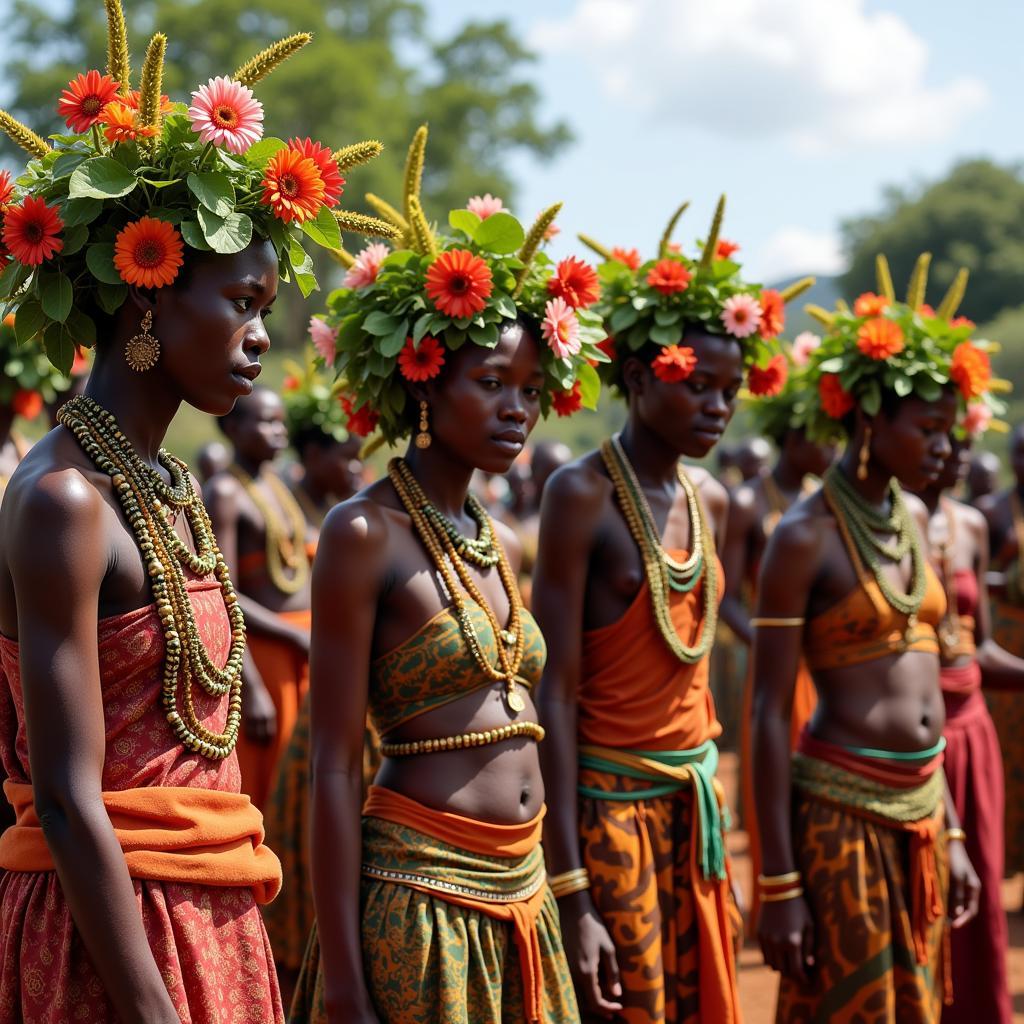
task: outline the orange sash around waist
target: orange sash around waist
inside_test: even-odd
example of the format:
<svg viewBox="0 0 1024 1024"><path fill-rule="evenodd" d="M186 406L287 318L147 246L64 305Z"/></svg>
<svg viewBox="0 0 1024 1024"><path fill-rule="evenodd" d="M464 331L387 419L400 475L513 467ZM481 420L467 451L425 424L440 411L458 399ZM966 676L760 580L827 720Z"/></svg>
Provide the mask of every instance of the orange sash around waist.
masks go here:
<svg viewBox="0 0 1024 1024"><path fill-rule="evenodd" d="M364 816L382 819L423 833L453 847L486 856L521 859L537 849L540 842L545 807L530 821L517 824L495 824L429 808L394 791L378 786L370 786L363 810ZM542 883L533 894L518 902L489 900L483 892L474 895L448 888L441 890L426 883L420 884L409 875L398 883L429 894L452 904L474 910L498 920L511 922L515 941L519 954L524 988L525 1004L531 1021L541 1020L543 982L542 957L536 925L549 888Z"/></svg>
<svg viewBox="0 0 1024 1024"><path fill-rule="evenodd" d="M282 877L278 858L263 842L262 816L245 794L180 787L149 787L102 793L103 801L132 878L223 887L251 887L258 904L270 903L280 890ZM21 872L49 872L56 868L34 805L32 786L7 780L3 788L16 813L16 824L0 835L0 869Z"/></svg>

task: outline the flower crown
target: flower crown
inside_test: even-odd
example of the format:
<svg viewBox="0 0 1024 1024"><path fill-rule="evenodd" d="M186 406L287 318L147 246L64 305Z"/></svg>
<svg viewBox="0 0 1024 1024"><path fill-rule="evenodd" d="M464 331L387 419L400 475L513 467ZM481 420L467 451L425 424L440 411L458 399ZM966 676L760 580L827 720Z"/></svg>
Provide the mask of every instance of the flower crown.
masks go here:
<svg viewBox="0 0 1024 1024"><path fill-rule="evenodd" d="M286 360L284 364L287 375L282 385L282 395L289 434L293 437L316 429L336 441L345 442L350 436L346 426L346 415L339 400L338 387L321 371L322 363L314 350L307 350L303 366L293 360Z"/></svg>
<svg viewBox="0 0 1024 1024"><path fill-rule="evenodd" d="M965 317L955 315L966 289L968 270L961 268L936 311L924 302L931 255L924 252L915 263L905 302L897 302L887 260L882 254L876 257L877 293L867 292L856 298L852 310L841 300L833 313L812 305L806 310L827 328L821 345L811 356L807 371L811 388L802 421L812 437L824 438L844 433L842 421L858 405L868 415L878 414L884 393L892 392L901 397L914 395L927 402L938 400L947 384L956 384L963 416L971 406L984 407L989 414L1002 415L1006 408L995 394L1010 390L1010 383L993 377L989 353L999 349L994 343L970 338L976 325ZM973 418L985 418L987 413L975 412Z"/></svg>
<svg viewBox="0 0 1024 1024"><path fill-rule="evenodd" d="M52 402L58 393L67 389L69 381L53 367L38 343L24 339L24 331L19 332L14 314L7 314L0 324L0 405L12 409L15 414L27 419L34 419L42 410L44 403Z"/></svg>
<svg viewBox="0 0 1024 1024"><path fill-rule="evenodd" d="M740 264L731 258L740 246L720 237L725 207L725 195L719 200L708 235L697 258L689 258L672 239L678 221L690 204L684 202L671 217L658 245L657 258L643 262L637 249L607 248L584 234L579 239L605 260L598 270L603 292L596 310L602 315L608 336L603 350L617 362L652 341L663 349L651 362L655 375L669 382L686 380L698 363L692 348L680 345L687 327L698 324L710 334L731 336L741 343L750 392L757 396L777 393L785 381L786 361L775 340L785 325L785 304L811 286L813 278L802 279L781 292L745 282L740 278ZM612 363L601 369L607 383L618 386L618 368Z"/></svg>
<svg viewBox="0 0 1024 1024"><path fill-rule="evenodd" d="M440 373L448 353L468 342L489 349L497 344L501 325L522 315L536 323L544 341L542 361L546 379L540 402L545 415L553 408L563 415L583 406L595 408L601 385L593 364L606 358L597 347L604 335L599 317L587 309L600 297L596 271L572 257L555 266L541 247L562 204L557 204L542 212L528 232L494 197L475 197L467 208L449 212L450 233L439 234L428 223L419 199L428 129L419 128L410 146L405 171L402 211L371 194L366 200L397 229L400 249L373 244L356 256L340 254L348 268L343 287L329 295L327 316L310 327L328 345L325 358L343 378L351 431L364 435L379 427L382 441L392 445L410 432L405 381L427 381ZM333 332L336 356L331 356L328 332Z"/></svg>
<svg viewBox="0 0 1024 1024"><path fill-rule="evenodd" d="M216 77L192 92L192 104L172 103L161 93L166 37L157 31L148 45L137 91L132 91L126 28L120 0L105 0L108 19L108 74L93 70L77 76L62 93L57 107L72 134L51 136L53 145L1 110L0 128L33 157L16 183L0 173L0 211L3 221L0 255L0 303L5 313L17 308L26 338L41 336L47 356L65 372L71 368L75 345L93 346L97 330L90 309L112 314L124 303L130 284L154 289L173 283L183 264L184 248L228 254L243 250L255 235L273 242L283 280L295 280L305 296L318 286L304 239L335 250L341 246L341 229L390 237L394 229L378 219L337 209L346 171L378 155L382 144L371 141L333 151L311 140L263 138L263 108L250 88L313 38L305 32L282 39L238 68L232 78Z"/></svg>
<svg viewBox="0 0 1024 1024"><path fill-rule="evenodd" d="M790 429L802 429L806 414L808 400L812 390L808 380L808 364L811 354L821 345L821 338L810 332L803 332L790 344L783 343L782 358L785 364L783 383L775 393L761 396L747 404L747 410L753 431L780 446Z"/></svg>

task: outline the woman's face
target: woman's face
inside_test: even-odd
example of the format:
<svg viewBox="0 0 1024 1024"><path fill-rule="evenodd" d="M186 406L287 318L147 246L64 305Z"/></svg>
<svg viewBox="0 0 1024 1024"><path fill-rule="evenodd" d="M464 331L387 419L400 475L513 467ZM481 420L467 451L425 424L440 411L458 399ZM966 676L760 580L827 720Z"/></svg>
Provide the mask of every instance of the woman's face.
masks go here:
<svg viewBox="0 0 1024 1024"><path fill-rule="evenodd" d="M915 396L904 398L890 417L884 411L873 418L871 451L873 457L887 472L910 490L919 491L928 487L938 479L952 450L949 437L954 426L957 410L957 397L952 391L944 391L941 397L933 402L927 402Z"/></svg>
<svg viewBox="0 0 1024 1024"><path fill-rule="evenodd" d="M426 399L429 404L429 429L435 441L448 449L464 464L489 473L505 474L522 450L540 414L540 397L544 382L540 347L532 334L519 323L511 322L503 326L496 348L486 349L468 342L455 352L446 352L446 365L440 377L426 385Z"/></svg>
<svg viewBox="0 0 1024 1024"><path fill-rule="evenodd" d="M258 387L252 393L238 400L231 416L223 422L225 431L232 442L238 456L247 462L260 464L272 460L282 451L288 447L289 440L286 426L284 405L278 394L265 387Z"/></svg>
<svg viewBox="0 0 1024 1024"><path fill-rule="evenodd" d="M260 371L259 357L268 350L270 341L264 325L277 294L278 270L275 250L269 241L256 241L237 254L200 257L183 286L157 289L151 333L160 341L161 353L155 372L160 372L184 401L202 411L218 416L229 412L238 398L252 393L254 380Z"/></svg>
<svg viewBox="0 0 1024 1024"><path fill-rule="evenodd" d="M951 451L936 482L939 487L943 490L951 489L965 478L969 469L972 443L968 438L958 438L952 434L949 438Z"/></svg>
<svg viewBox="0 0 1024 1024"><path fill-rule="evenodd" d="M678 382L665 382L656 377L651 367L636 359L624 368L626 384L630 392L632 404L643 423L672 449L688 457L701 458L707 455L720 439L734 413L737 396L743 381L742 352L739 342L727 337L693 332L686 335L680 344L692 348L697 360L696 366L688 379Z"/></svg>
<svg viewBox="0 0 1024 1024"><path fill-rule="evenodd" d="M359 490L362 485L363 464L359 457L362 442L359 437L352 436L344 441L333 440L326 444L308 444L303 454L304 469L316 486L342 500L346 499Z"/></svg>

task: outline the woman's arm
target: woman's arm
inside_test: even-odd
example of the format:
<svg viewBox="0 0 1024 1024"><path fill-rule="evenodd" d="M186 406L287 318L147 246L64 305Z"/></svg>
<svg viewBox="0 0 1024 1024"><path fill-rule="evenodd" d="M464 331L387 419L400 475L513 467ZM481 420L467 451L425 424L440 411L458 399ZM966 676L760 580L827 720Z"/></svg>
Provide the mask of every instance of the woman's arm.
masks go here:
<svg viewBox="0 0 1024 1024"><path fill-rule="evenodd" d="M582 867L577 809L577 691L580 681L585 596L588 567L603 501L600 480L575 465L556 472L544 488L537 557L533 580L533 611L547 642L548 656L538 698L539 713L547 734L540 750L548 812L544 823L544 848L551 876ZM569 960L580 997L592 1012L606 1014L621 1011L621 989L613 944L594 907L588 890L561 897L559 907Z"/></svg>
<svg viewBox="0 0 1024 1024"><path fill-rule="evenodd" d="M724 541L719 547L724 573L726 587L720 610L720 616L743 643L750 645L752 638L749 612L742 599L744 585L746 581L751 538L751 534L757 523L757 507L754 492L747 486L742 486L735 491L728 503L728 513Z"/></svg>
<svg viewBox="0 0 1024 1024"><path fill-rule="evenodd" d="M364 498L337 505L328 516L321 533L313 578L313 616L310 695L311 741L312 881L324 976L325 1004L329 1024L369 1024L376 1020L363 972L360 922L361 823L363 750L372 645L379 596L387 558L387 526L380 508Z"/></svg>
<svg viewBox="0 0 1024 1024"><path fill-rule="evenodd" d="M50 474L11 502L5 543L16 599L27 737L35 806L72 919L119 1019L127 1024L181 1024L148 943L132 880L102 800L102 777L105 755L105 726L98 653L98 613L100 588L111 564L106 530L122 528L96 490L74 471ZM59 581L61 600L54 600L54 585Z"/></svg>

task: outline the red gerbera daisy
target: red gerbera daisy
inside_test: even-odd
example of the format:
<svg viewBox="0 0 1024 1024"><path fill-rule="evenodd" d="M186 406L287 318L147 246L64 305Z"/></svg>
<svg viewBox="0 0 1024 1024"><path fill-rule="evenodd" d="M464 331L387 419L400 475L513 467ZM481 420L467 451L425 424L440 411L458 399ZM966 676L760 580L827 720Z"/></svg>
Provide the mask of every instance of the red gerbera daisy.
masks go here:
<svg viewBox="0 0 1024 1024"><path fill-rule="evenodd" d="M685 266L676 259L666 258L658 261L649 271L647 277L647 284L662 294L666 296L685 291L688 286L692 276Z"/></svg>
<svg viewBox="0 0 1024 1024"><path fill-rule="evenodd" d="M686 380L693 373L698 361L693 349L688 346L668 345L653 360L651 365L655 376L668 383L675 383Z"/></svg>
<svg viewBox="0 0 1024 1024"><path fill-rule="evenodd" d="M129 224L120 231L115 239L114 263L122 279L127 283L149 288L158 288L173 283L183 263L183 240L175 227L168 222L149 217L144 217Z"/></svg>
<svg viewBox="0 0 1024 1024"><path fill-rule="evenodd" d="M332 208L336 206L342 194L345 181L338 169L337 163L332 156L332 151L318 142L313 142L308 136L305 140L291 139L288 144L291 149L314 162L318 168L324 185L323 203Z"/></svg>
<svg viewBox="0 0 1024 1024"><path fill-rule="evenodd" d="M339 399L346 418L346 429L355 436L365 437L372 433L379 421L379 414L366 404L355 410L353 397L341 395Z"/></svg>
<svg viewBox="0 0 1024 1024"><path fill-rule="evenodd" d="M68 127L77 134L85 133L99 120L105 106L114 99L120 87L119 83L95 70L91 70L86 74L80 74L62 91L58 106L58 112L64 119Z"/></svg>
<svg viewBox="0 0 1024 1024"><path fill-rule="evenodd" d="M752 395L759 397L769 397L777 395L783 390L788 374L788 369L784 355L778 354L771 358L765 367L752 366L748 374L748 389Z"/></svg>
<svg viewBox="0 0 1024 1024"><path fill-rule="evenodd" d="M639 251L635 248L627 249L620 247L613 247L610 251L611 259L620 262L626 266L631 270L637 270L641 264L641 257Z"/></svg>
<svg viewBox="0 0 1024 1024"><path fill-rule="evenodd" d="M426 292L440 312L454 318L462 318L474 315L486 307L486 300L492 293L492 275L487 263L467 250L453 249L441 254L430 267L426 276Z"/></svg>
<svg viewBox="0 0 1024 1024"><path fill-rule="evenodd" d="M739 244L726 239L719 239L717 243L715 255L716 259L728 259L741 248Z"/></svg>
<svg viewBox="0 0 1024 1024"><path fill-rule="evenodd" d="M837 374L825 374L820 378L818 386L819 395L824 412L833 419L840 419L853 409L855 403L852 397L842 386Z"/></svg>
<svg viewBox="0 0 1024 1024"><path fill-rule="evenodd" d="M559 417L568 417L579 411L582 407L581 384L577 380L570 391L557 391L552 394L551 403L552 408Z"/></svg>
<svg viewBox="0 0 1024 1024"><path fill-rule="evenodd" d="M597 348L600 350L611 359L614 360L615 356L615 337L610 335L597 344Z"/></svg>
<svg viewBox="0 0 1024 1024"><path fill-rule="evenodd" d="M6 171L0 171L0 207L6 206L9 202L13 194L14 188L10 172Z"/></svg>
<svg viewBox="0 0 1024 1024"><path fill-rule="evenodd" d="M278 151L271 158L266 167L263 188L262 202L270 206L277 218L287 223L293 221L300 223L308 219L315 218L324 201L325 185L317 164L298 150L289 147Z"/></svg>
<svg viewBox="0 0 1024 1024"><path fill-rule="evenodd" d="M424 381L434 378L440 373L445 361L443 346L434 337L424 336L417 347L411 337L408 338L398 357L399 368L403 376L409 381Z"/></svg>
<svg viewBox="0 0 1024 1024"><path fill-rule="evenodd" d="M27 389L18 389L12 398L11 407L15 415L31 420L38 416L43 407L43 398L39 392Z"/></svg>
<svg viewBox="0 0 1024 1024"><path fill-rule="evenodd" d="M26 265L38 265L63 249L63 241L59 236L63 223L55 207L49 207L42 198L29 196L21 204L6 207L4 216L3 240L15 260Z"/></svg>
<svg viewBox="0 0 1024 1024"><path fill-rule="evenodd" d="M774 289L762 289L759 299L762 310L762 315L758 331L763 339L772 339L782 332L785 324L785 314L784 301L780 293Z"/></svg>
<svg viewBox="0 0 1024 1024"><path fill-rule="evenodd" d="M549 294L563 298L574 309L584 308L596 302L600 296L600 286L596 272L587 264L574 257L568 257L557 265L555 275L548 280L547 287Z"/></svg>

